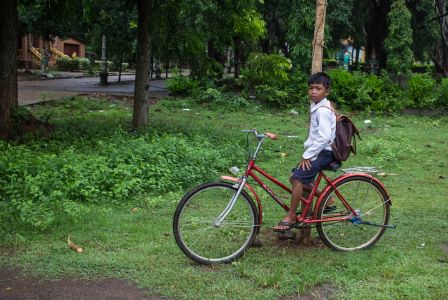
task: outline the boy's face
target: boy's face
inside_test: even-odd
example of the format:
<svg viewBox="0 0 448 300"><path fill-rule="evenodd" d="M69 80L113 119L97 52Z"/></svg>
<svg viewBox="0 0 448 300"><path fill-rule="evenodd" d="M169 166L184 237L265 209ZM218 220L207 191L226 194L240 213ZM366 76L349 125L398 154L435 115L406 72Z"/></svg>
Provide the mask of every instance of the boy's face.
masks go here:
<svg viewBox="0 0 448 300"><path fill-rule="evenodd" d="M319 102L323 99L329 95L330 90L326 88L325 87L324 85L319 83L320 84L310 84L308 88L308 94L310 98L314 103L318 103Z"/></svg>

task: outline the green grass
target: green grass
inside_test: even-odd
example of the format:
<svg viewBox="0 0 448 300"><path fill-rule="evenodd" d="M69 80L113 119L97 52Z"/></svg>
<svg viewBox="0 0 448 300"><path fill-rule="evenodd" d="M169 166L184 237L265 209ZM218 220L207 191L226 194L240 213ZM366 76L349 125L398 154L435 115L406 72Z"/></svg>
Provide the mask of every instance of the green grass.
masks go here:
<svg viewBox="0 0 448 300"><path fill-rule="evenodd" d="M51 279L65 277L90 279L112 277L130 280L153 294L184 299L271 299L280 297L301 295L317 287L332 285L337 299L441 299L448 297L448 229L446 200L448 196L448 139L448 118L406 117L376 117L359 115L354 117L361 130L363 140L358 143L358 155L350 158L343 166L375 166L392 175L381 178L392 197L391 223L397 225L397 230L388 230L376 246L369 250L352 253L336 253L323 246L303 247L291 241L277 241L271 230L284 213L263 194L264 212L264 225L261 232L262 247L249 249L245 255L232 264L207 267L194 264L177 248L172 233L172 216L182 193L178 191L160 195L135 195L120 203L84 204L90 210L77 222L59 220L56 225L44 231L26 229L11 231L10 239L0 247L0 265L20 266L26 271ZM152 107L150 114L151 130L172 135L182 133L188 136L205 136L219 148L222 140L232 139L244 149L246 140L239 130L251 128L279 133L280 140L266 143L258 163L275 176L286 182L290 170L299 160L307 130L306 115L294 116L282 111L270 111L257 107L237 112L195 106L184 100L165 100ZM67 132L66 140L58 143L78 145L79 139L88 141L105 139L109 131L100 129L109 128L112 133L120 125L125 136L131 120L130 110L117 104L73 100L62 105L50 104L31 108L39 116L51 114L50 121ZM82 255L67 248L67 237L70 233L74 242L85 249ZM39 153L43 149L30 139L24 144ZM88 142L82 148L84 152L99 145ZM364 128L363 119L372 119L371 128ZM240 159L239 168L245 167ZM287 138L289 134L299 138ZM47 144L55 142L50 139Z"/></svg>

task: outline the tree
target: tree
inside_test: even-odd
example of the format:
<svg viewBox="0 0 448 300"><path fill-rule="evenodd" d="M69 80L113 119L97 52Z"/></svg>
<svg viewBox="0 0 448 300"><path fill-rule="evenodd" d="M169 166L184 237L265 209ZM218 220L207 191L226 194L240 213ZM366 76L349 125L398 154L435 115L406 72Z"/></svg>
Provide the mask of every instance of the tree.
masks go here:
<svg viewBox="0 0 448 300"><path fill-rule="evenodd" d="M405 0L396 0L392 5L388 16L389 24L387 37L385 40L385 48L387 55L387 69L392 72L398 75L405 75L410 72L414 59L411 47L412 47L412 36L413 34L411 26L411 14L409 10L406 6Z"/></svg>
<svg viewBox="0 0 448 300"><path fill-rule="evenodd" d="M261 41L261 45L263 53L276 53L280 50L284 55L288 55L288 49L286 40L287 26L287 22L291 9L291 1L287 0L265 0L258 5L258 10L261 14L266 24L266 36Z"/></svg>
<svg viewBox="0 0 448 300"><path fill-rule="evenodd" d="M17 7L17 0L7 0L3 2L2 8L0 11L0 69L0 138L4 139L9 137L11 128L12 128L14 123L13 116L15 110L18 106L17 83L17 64L16 53L18 20Z"/></svg>
<svg viewBox="0 0 448 300"><path fill-rule="evenodd" d="M290 10L287 22L288 26L286 37L287 42L290 49L289 54L295 67L307 73L310 71L311 67L313 48L314 29L316 22L316 0L295 0ZM324 43L325 47L331 46L335 48L339 47L339 39L346 38L354 33L354 28L351 22L349 22L351 13L353 6L353 0L329 0L325 18L325 22L328 26L325 26Z"/></svg>
<svg viewBox="0 0 448 300"><path fill-rule="evenodd" d="M323 49L324 45L324 33L325 25L326 7L327 5L326 0L316 0L316 14L314 34L313 43L313 55L311 73L312 74L323 71L322 70Z"/></svg>
<svg viewBox="0 0 448 300"><path fill-rule="evenodd" d="M138 40L135 83L133 119L132 125L134 129L142 128L148 124L148 105L149 93L150 71L151 44L150 35L151 21L150 17L152 1L150 0L137 0L138 22L138 32L137 36Z"/></svg>
<svg viewBox="0 0 448 300"><path fill-rule="evenodd" d="M435 6L439 22L441 38L439 43L440 43L436 53L438 57L437 56L434 60L438 70L442 73L444 77L448 77L448 19L447 15L446 10L445 0L435 0Z"/></svg>

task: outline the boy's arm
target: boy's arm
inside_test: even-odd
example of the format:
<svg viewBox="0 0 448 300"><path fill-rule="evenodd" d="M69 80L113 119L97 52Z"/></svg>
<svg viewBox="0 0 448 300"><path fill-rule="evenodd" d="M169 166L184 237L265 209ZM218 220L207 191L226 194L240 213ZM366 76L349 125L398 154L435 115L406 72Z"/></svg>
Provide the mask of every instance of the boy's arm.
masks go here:
<svg viewBox="0 0 448 300"><path fill-rule="evenodd" d="M318 121L317 135L313 136L313 144L308 148L304 151L302 158L305 159L310 159L318 155L326 146L330 144L332 136L332 128L331 130L332 122L332 114L335 114L330 110L326 110L328 109L322 110L318 109L316 112Z"/></svg>

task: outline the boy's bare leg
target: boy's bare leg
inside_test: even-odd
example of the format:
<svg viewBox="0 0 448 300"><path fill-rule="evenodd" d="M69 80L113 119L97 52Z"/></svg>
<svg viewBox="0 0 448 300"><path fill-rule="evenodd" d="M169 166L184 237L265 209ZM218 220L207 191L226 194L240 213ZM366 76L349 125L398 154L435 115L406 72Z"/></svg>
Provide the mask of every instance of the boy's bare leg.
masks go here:
<svg viewBox="0 0 448 300"><path fill-rule="evenodd" d="M296 217L297 219L296 212L297 208L303 193L303 184L297 180L291 179L292 187L291 202L287 215L283 218L282 222L290 224L292 224L296 223ZM275 225L274 229L279 230L287 230L290 228L286 225L282 225L280 224L276 226Z"/></svg>

